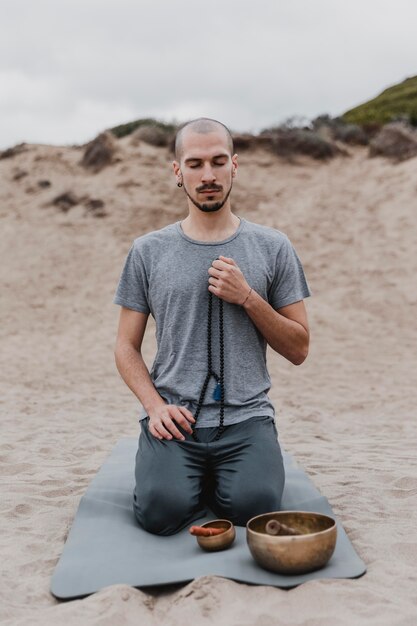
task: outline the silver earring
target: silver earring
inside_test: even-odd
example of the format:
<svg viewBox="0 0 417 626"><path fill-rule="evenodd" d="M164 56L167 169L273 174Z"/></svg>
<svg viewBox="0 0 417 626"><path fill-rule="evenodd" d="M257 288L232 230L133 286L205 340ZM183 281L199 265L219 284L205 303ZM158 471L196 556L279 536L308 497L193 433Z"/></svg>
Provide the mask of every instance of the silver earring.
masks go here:
<svg viewBox="0 0 417 626"><path fill-rule="evenodd" d="M181 188L183 185L181 181L178 181L177 184L177 186Z"/></svg>

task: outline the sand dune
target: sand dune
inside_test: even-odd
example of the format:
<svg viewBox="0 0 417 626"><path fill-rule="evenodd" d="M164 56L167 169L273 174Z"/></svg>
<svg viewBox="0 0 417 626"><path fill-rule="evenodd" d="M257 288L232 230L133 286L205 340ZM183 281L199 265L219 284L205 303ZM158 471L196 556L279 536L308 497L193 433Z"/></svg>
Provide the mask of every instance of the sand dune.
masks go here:
<svg viewBox="0 0 417 626"><path fill-rule="evenodd" d="M280 229L290 237L302 260L314 296L306 301L311 329L311 349L307 360L297 368L269 349L268 360L273 385L270 394L276 408L278 429L283 447L294 454L330 502L369 571L359 580L318 580L287 591L265 586L249 586L218 577L202 577L188 584L144 591L123 585L112 586L82 600L60 604L49 592L50 577L59 557L80 500L94 474L120 436L138 436L137 401L116 372L113 349L119 310L111 301L127 250L136 236L187 216L183 193L174 184L168 151L141 143L134 148L127 137L119 142L118 162L93 175L80 166L81 148L32 145L13 158L0 160L1 276L1 440L0 449L2 581L0 591L0 619L5 625L86 624L199 624L348 626L362 624L415 626L416 620L417 427L416 423L417 267L417 158L394 165L382 158L368 159L367 148L349 148L351 157L337 157L325 165L303 157L293 166L260 150L241 154L239 173L232 196L233 212L248 219ZM66 212L51 203L58 195L71 192L78 202ZM155 349L152 319L144 343L145 358L150 367ZM102 200L105 205L96 210L90 200Z"/></svg>

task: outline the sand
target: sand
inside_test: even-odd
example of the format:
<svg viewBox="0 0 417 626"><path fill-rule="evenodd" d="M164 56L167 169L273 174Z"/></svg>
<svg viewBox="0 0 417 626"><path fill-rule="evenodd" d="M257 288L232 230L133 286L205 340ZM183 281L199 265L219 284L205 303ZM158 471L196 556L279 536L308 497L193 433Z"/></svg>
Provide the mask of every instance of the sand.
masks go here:
<svg viewBox="0 0 417 626"><path fill-rule="evenodd" d="M6 625L44 625L184 624L249 625L346 626L366 624L415 626L417 615L417 543L415 531L417 521L416 328L417 309L416 158L394 165L382 158L368 159L366 148L349 148L351 155L323 164L304 157L291 165L262 151L243 153L232 197L233 212L248 219L277 228L289 235L302 260L314 296L306 300L311 332L310 356L296 367L268 348L268 363L273 385L270 396L276 408L276 421L282 446L295 456L330 502L368 571L360 580L315 580L288 591L268 586L253 586L214 576L201 577L187 584L142 590L123 585L111 586L79 601L59 602L49 593L50 578L61 553L80 500L94 475L120 436L138 437L138 402L118 374L113 355L119 308L111 302L125 256L135 237L187 216L183 193L175 185L167 150L144 145L133 147L127 137L120 141L118 162L93 175L78 165L83 149L30 144L20 155L0 161L1 277L1 433L0 456L1 512L1 552L0 621ZM54 197L70 190L79 197L104 200L106 216L98 218L81 203L64 213L50 203ZM154 324L149 320L143 351L150 367L155 350ZM48 179L50 187L39 186L38 181Z"/></svg>

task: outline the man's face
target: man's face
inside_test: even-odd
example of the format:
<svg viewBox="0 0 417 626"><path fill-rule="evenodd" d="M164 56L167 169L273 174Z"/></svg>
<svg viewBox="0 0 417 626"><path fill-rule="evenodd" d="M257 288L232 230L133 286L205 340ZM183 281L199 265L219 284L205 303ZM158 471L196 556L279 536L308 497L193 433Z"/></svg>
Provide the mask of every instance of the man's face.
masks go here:
<svg viewBox="0 0 417 626"><path fill-rule="evenodd" d="M180 161L174 169L177 173L180 169L184 190L191 202L202 211L211 212L220 210L225 204L228 199L232 186L232 180L237 164L237 155L231 156L226 135L221 130L203 134L193 132L189 130L184 132L182 140L182 152Z"/></svg>

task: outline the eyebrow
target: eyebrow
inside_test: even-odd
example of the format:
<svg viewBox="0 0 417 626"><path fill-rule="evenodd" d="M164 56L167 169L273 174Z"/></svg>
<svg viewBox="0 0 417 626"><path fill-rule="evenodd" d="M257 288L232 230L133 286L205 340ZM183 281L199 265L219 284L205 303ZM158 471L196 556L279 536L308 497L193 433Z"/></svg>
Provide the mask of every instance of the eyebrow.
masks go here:
<svg viewBox="0 0 417 626"><path fill-rule="evenodd" d="M226 158L226 160L229 156L229 154L227 153L221 153L223 154L218 154L212 157L213 161L214 160L222 158ZM202 161L202 159L198 157L190 157L186 159L185 158L185 163L187 163L196 161L198 162Z"/></svg>

